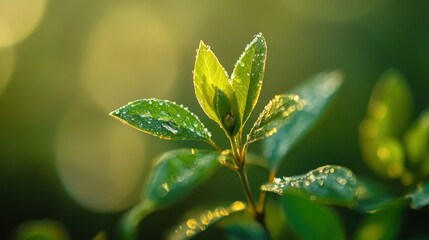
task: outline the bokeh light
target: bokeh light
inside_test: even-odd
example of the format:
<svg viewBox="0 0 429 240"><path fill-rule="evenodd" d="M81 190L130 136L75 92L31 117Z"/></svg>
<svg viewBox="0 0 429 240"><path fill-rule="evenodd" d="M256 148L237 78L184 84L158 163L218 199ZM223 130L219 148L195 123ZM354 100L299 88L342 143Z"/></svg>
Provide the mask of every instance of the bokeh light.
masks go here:
<svg viewBox="0 0 429 240"><path fill-rule="evenodd" d="M13 72L14 64L14 52L13 48L9 47L11 48L0 48L0 96L7 83L8 83Z"/></svg>
<svg viewBox="0 0 429 240"><path fill-rule="evenodd" d="M142 175L145 167L144 154L144 141L139 137L139 133L118 123L103 113L99 114L95 109L78 103L66 113L58 133L56 152L57 167L58 173L66 189L73 198L82 205L94 211L101 212L109 212L116 211L126 208L136 201L141 189Z"/></svg>
<svg viewBox="0 0 429 240"><path fill-rule="evenodd" d="M0 0L0 48L5 47L11 46L21 41L31 34L34 30L39 24L44 14L47 1L45 0L33 0L29 1L25 0Z"/></svg>
<svg viewBox="0 0 429 240"><path fill-rule="evenodd" d="M117 6L109 11L106 11L106 15L100 19L99 24L95 28L88 42L86 55L83 60L83 77L86 87L96 103L107 112L132 100L151 97L162 98L167 97L175 78L176 72L176 58L172 41L166 30L159 20L150 14L149 10L145 9L143 5L135 4L128 4L121 6Z"/></svg>

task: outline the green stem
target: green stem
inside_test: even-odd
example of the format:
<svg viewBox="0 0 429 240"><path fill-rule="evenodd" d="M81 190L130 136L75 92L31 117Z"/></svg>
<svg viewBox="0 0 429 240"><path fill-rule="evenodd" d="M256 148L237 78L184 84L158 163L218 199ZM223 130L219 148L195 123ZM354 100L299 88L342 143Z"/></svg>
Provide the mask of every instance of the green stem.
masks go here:
<svg viewBox="0 0 429 240"><path fill-rule="evenodd" d="M244 166L239 169L238 170L237 172L240 178L247 200L250 206L250 211L252 214L252 215L256 216L258 211L253 197L251 192L249 183L246 172Z"/></svg>

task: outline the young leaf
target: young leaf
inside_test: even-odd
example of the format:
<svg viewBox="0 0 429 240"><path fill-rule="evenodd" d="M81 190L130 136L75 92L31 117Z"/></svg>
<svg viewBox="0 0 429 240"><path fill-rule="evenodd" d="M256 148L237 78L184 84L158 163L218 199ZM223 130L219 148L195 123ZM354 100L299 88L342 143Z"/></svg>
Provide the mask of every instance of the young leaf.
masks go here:
<svg viewBox="0 0 429 240"><path fill-rule="evenodd" d="M217 88L215 90L214 104L217 115L219 118L221 122L221 127L223 127L230 136L234 135L238 130L240 126L240 119L238 115L236 115L234 109L237 109L232 107L235 102L235 97L231 103L230 101L224 92Z"/></svg>
<svg viewBox="0 0 429 240"><path fill-rule="evenodd" d="M235 66L232 75L231 74L232 85L238 101L240 110L240 115L244 125L257 102L261 89L263 80L266 57L266 50L267 48L265 40L261 33L258 33L250 44L246 46L245 50L240 57Z"/></svg>
<svg viewBox="0 0 429 240"><path fill-rule="evenodd" d="M288 125L278 130L278 134L266 139L262 142L263 150L263 155L270 160L270 165L273 170L277 170L280 166L283 160L288 153L305 135L317 122L329 107L341 86L342 80L341 74L336 71L330 72L323 72L304 82L289 92L289 94L295 94L306 101L306 103L301 111L299 111L291 117Z"/></svg>
<svg viewBox="0 0 429 240"><path fill-rule="evenodd" d="M205 210L194 215L186 220L172 231L167 239L174 240L178 240L189 239L194 237L211 226L212 225L220 220L229 216L234 213L242 211L246 209L246 205L242 202L236 201L227 207L223 207L219 206L211 210Z"/></svg>
<svg viewBox="0 0 429 240"><path fill-rule="evenodd" d="M231 84L229 83L228 76L225 70L209 47L202 42L201 41L197 53L194 71L194 86L197 99L202 108L208 116L210 118L216 122L223 128L222 118L218 115L215 103L216 94L220 91L224 95L221 97L227 98L230 103L233 101L233 93ZM230 112L238 119L238 114L230 109ZM225 108L225 105L221 106Z"/></svg>
<svg viewBox="0 0 429 240"><path fill-rule="evenodd" d="M251 143L262 139L270 136L277 132L280 128L286 125L294 114L303 108L304 104L298 95L277 95L267 104L255 123L250 132L247 136L247 143Z"/></svg>
<svg viewBox="0 0 429 240"><path fill-rule="evenodd" d="M429 205L429 182L424 183L426 184L420 185L418 186L416 190L406 195L406 198L411 199L411 205L410 203L411 208L415 209L419 209Z"/></svg>
<svg viewBox="0 0 429 240"><path fill-rule="evenodd" d="M110 115L135 128L146 133L156 136L163 139L174 140L197 140L211 142L211 134L205 127L195 114L191 113L188 109L173 102L165 100L151 99L142 99L130 103L110 113Z"/></svg>
<svg viewBox="0 0 429 240"><path fill-rule="evenodd" d="M295 176L289 177L275 178L273 183L266 184L261 186L262 191L274 192L280 195L285 195L289 190L301 192L309 195L311 199L316 199L333 204L346 205L355 205L357 198L357 181L353 173L346 168L339 166L333 166L327 165L311 171L304 175Z"/></svg>
<svg viewBox="0 0 429 240"><path fill-rule="evenodd" d="M146 186L142 202L131 209L123 220L121 225L122 237L126 239L135 239L138 225L142 218L148 214L156 210L176 202L184 197L213 174L218 169L221 153L206 150L188 149L180 149L167 152L160 156L156 161Z"/></svg>
<svg viewBox="0 0 429 240"><path fill-rule="evenodd" d="M344 230L340 219L327 207L309 200L297 193L287 195L289 196L282 198L283 208L289 224L292 229L300 238L305 240L322 239L342 240L346 239Z"/></svg>

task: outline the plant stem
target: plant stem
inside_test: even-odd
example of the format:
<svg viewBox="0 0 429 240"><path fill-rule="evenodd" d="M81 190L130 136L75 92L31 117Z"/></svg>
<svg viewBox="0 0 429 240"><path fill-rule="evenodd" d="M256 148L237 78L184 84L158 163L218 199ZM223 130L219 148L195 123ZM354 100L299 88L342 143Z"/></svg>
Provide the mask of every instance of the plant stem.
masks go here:
<svg viewBox="0 0 429 240"><path fill-rule="evenodd" d="M262 213L266 212L265 211L265 205L267 194L267 192L263 191L262 191L260 195L260 199L258 207L258 211ZM268 182L271 183L273 181L276 174L276 171L272 170L271 172L270 170Z"/></svg>
<svg viewBox="0 0 429 240"><path fill-rule="evenodd" d="M252 214L252 215L256 216L258 212L257 209L254 199L251 192L249 183L246 172L244 166L239 169L238 170L237 172L240 178L247 200L250 206L250 210Z"/></svg>

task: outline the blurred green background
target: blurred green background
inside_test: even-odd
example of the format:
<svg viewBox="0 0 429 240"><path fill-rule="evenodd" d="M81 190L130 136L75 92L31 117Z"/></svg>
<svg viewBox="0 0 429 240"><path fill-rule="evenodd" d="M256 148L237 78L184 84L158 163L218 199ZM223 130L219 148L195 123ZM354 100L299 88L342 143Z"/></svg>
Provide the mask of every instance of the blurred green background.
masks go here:
<svg viewBox="0 0 429 240"><path fill-rule="evenodd" d="M395 67L404 74L414 95L414 118L428 105L429 77L429 4L424 1L393 1L381 0L341 1L337 0L209 1L184 0L180 1L113 1L0 0L0 238L8 239L22 222L37 219L53 219L64 225L73 239L89 239L104 230L111 239L115 239L115 226L123 211L136 202L152 159L168 149L190 146L209 146L187 142L165 142L126 127L108 116L109 112L133 100L152 97L172 100L185 105L199 115L213 133L227 146L219 128L204 115L194 96L192 74L196 49L200 40L210 45L229 73L246 44L259 32L264 33L268 46L268 56L264 86L253 119L274 94L283 92L320 71L338 69L343 71L345 78L343 87L333 107L321 124L294 149L281 170L283 175L299 174L324 164L339 164L350 168L359 175L373 176L363 162L358 143L358 125L365 115L368 101L374 83L385 70ZM141 224L147 239L156 239L191 207L227 200L244 199L238 178L227 170L221 169L213 179L180 204L149 216ZM412 212L405 216L402 233L428 234L428 230L411 221L423 214ZM359 221L360 214L346 212L342 218L350 235ZM250 179L255 188L266 179L265 173L253 170ZM249 150L259 152L257 144Z"/></svg>

